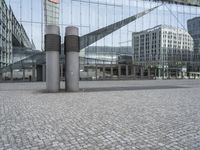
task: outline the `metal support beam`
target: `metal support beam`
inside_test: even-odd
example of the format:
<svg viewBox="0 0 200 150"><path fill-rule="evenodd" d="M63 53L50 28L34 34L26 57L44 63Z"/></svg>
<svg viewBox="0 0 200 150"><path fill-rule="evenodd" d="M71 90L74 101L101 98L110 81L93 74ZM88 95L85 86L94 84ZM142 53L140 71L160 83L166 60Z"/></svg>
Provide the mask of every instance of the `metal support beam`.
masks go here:
<svg viewBox="0 0 200 150"><path fill-rule="evenodd" d="M80 38L80 49L82 49L92 44L108 35L121 28L125 26L139 18L142 17L147 14L159 7L160 6L156 6L156 7L146 10L133 16L127 18L118 22L112 24L108 26L102 28L90 33L85 35L81 37Z"/></svg>
<svg viewBox="0 0 200 150"><path fill-rule="evenodd" d="M79 32L78 28L73 26L68 26L70 27L66 27L65 38L65 58L66 66L65 64L66 70L65 68L66 73L65 74L66 81L65 85L66 91L72 92L76 92L79 91L79 80L80 76L79 61L80 44L79 37Z"/></svg>
<svg viewBox="0 0 200 150"><path fill-rule="evenodd" d="M153 0L155 1L159 1L169 3L173 3L183 5L196 6L200 6L200 1L198 0Z"/></svg>

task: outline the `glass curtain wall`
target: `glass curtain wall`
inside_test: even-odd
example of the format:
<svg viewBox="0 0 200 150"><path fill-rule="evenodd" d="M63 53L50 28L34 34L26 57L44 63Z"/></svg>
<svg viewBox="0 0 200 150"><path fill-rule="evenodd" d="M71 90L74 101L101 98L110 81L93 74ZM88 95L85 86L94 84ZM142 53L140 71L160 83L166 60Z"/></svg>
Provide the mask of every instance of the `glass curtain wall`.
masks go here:
<svg viewBox="0 0 200 150"><path fill-rule="evenodd" d="M133 64L155 67L157 68L157 73L161 76L171 76L167 73L170 69L173 76L173 70L191 70L191 72L200 72L198 64L199 64L200 47L198 42L199 41L200 34L194 35L191 29L195 24L199 24L199 21L187 21L190 20L198 20L200 16L200 8L196 6L182 5L174 3L162 3L158 1L148 0L60 0L59 8L60 10L59 24L61 29L62 42L64 43L65 27L71 25L79 27L80 35L81 36L131 16L148 9L161 5L160 7L126 26L109 35L86 48L81 50L80 56L90 59L81 59L82 68L91 64L118 64L121 58L131 58ZM6 4L11 6L13 12L16 18L23 27L32 44L32 49L43 50L44 22L44 2L41 0L5 0ZM200 29L200 24L199 26L196 30ZM194 57L196 58L194 62Z"/></svg>

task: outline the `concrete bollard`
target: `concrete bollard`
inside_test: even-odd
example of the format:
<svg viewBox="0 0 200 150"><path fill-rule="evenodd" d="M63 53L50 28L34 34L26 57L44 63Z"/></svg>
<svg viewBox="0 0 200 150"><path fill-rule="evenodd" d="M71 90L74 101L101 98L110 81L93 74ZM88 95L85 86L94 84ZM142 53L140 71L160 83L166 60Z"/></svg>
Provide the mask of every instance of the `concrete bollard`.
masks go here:
<svg viewBox="0 0 200 150"><path fill-rule="evenodd" d="M66 27L65 38L65 44L64 42L65 48L65 64L66 62L65 69L66 73L65 74L65 81L66 79L65 85L66 91L72 92L76 92L79 91L79 77L80 79L79 60L80 45L79 36L79 32L78 28L73 26L68 26L70 27Z"/></svg>
<svg viewBox="0 0 200 150"><path fill-rule="evenodd" d="M59 68L59 54L61 46L61 42L60 31L59 27L54 25L48 25L46 26L45 41L46 61L46 83L47 91L50 92L58 92L60 88L60 80L59 73L60 69Z"/></svg>

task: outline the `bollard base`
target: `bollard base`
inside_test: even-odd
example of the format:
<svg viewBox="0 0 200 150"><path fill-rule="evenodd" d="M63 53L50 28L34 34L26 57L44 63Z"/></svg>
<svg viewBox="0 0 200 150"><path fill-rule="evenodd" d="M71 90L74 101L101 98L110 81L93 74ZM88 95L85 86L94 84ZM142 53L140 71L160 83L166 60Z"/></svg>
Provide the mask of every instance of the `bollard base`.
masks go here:
<svg viewBox="0 0 200 150"><path fill-rule="evenodd" d="M46 81L47 91L50 92L58 92L60 88L59 75L59 52L57 51L49 51L47 52L46 53L46 59L47 63L46 70L46 80L47 82Z"/></svg>
<svg viewBox="0 0 200 150"><path fill-rule="evenodd" d="M71 92L78 92L79 90L79 53L77 52L67 52L66 57L66 81L65 88L66 86L66 91Z"/></svg>

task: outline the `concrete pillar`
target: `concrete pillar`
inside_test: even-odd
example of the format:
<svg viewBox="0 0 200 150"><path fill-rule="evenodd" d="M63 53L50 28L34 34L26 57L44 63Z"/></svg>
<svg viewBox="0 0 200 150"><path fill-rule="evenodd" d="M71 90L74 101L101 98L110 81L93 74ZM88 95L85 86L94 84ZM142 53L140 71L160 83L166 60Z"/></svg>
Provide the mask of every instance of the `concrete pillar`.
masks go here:
<svg viewBox="0 0 200 150"><path fill-rule="evenodd" d="M169 70L168 68L166 73L167 79L171 78L169 76Z"/></svg>
<svg viewBox="0 0 200 150"><path fill-rule="evenodd" d="M37 81L43 81L43 69L42 65L37 65L36 69L37 71Z"/></svg>
<svg viewBox="0 0 200 150"><path fill-rule="evenodd" d="M111 64L111 78L113 78L113 66Z"/></svg>
<svg viewBox="0 0 200 150"><path fill-rule="evenodd" d="M129 72L128 68L129 69L128 65L126 65L126 66L126 78L128 78Z"/></svg>
<svg viewBox="0 0 200 150"><path fill-rule="evenodd" d="M162 68L162 80L166 79L165 78L165 70L166 69Z"/></svg>
<svg viewBox="0 0 200 150"><path fill-rule="evenodd" d="M95 77L97 81L98 79L98 65L96 63L95 68Z"/></svg>
<svg viewBox="0 0 200 150"><path fill-rule="evenodd" d="M134 80L136 77L136 67L135 66L131 66L131 74L133 77Z"/></svg>
<svg viewBox="0 0 200 150"><path fill-rule="evenodd" d="M0 73L0 83L3 79L3 73Z"/></svg>
<svg viewBox="0 0 200 150"><path fill-rule="evenodd" d="M142 80L144 76L144 68L142 66L140 69L140 76Z"/></svg>
<svg viewBox="0 0 200 150"><path fill-rule="evenodd" d="M133 66L134 75L134 79L138 78L137 77L137 71L136 73L137 69L136 71L136 66Z"/></svg>
<svg viewBox="0 0 200 150"><path fill-rule="evenodd" d="M148 68L148 79L151 79L151 68Z"/></svg>
<svg viewBox="0 0 200 150"><path fill-rule="evenodd" d="M79 59L80 45L79 36L79 32L78 28L73 26L70 26L66 28L65 37L65 48L66 68L66 73L65 75L66 81L65 85L66 91L72 92L76 92L79 91L79 80L80 76L79 71L80 71L79 66Z"/></svg>
<svg viewBox="0 0 200 150"><path fill-rule="evenodd" d="M176 79L178 79L178 71L176 69Z"/></svg>
<svg viewBox="0 0 200 150"><path fill-rule="evenodd" d="M106 70L105 65L103 65L103 80L105 80L105 74Z"/></svg>
<svg viewBox="0 0 200 150"><path fill-rule="evenodd" d="M43 64L42 67L42 81L45 82L46 80L46 64Z"/></svg>
<svg viewBox="0 0 200 150"><path fill-rule="evenodd" d="M60 29L58 26L52 25L47 25L46 28L45 42L46 60L46 83L47 91L50 92L58 92L60 88L60 77L59 70L60 72L59 65L59 53L61 45Z"/></svg>
<svg viewBox="0 0 200 150"><path fill-rule="evenodd" d="M23 69L23 81L25 81L25 71L26 71L24 67Z"/></svg>
<svg viewBox="0 0 200 150"><path fill-rule="evenodd" d="M13 81L13 70L14 69L10 68L10 80Z"/></svg>
<svg viewBox="0 0 200 150"><path fill-rule="evenodd" d="M63 64L60 64L60 80L63 80L64 77L63 72Z"/></svg>
<svg viewBox="0 0 200 150"><path fill-rule="evenodd" d="M161 76L161 70L162 69L158 68L158 78L162 77Z"/></svg>
<svg viewBox="0 0 200 150"><path fill-rule="evenodd" d="M183 79L184 78L184 74L182 70L181 72L181 78Z"/></svg>
<svg viewBox="0 0 200 150"><path fill-rule="evenodd" d="M36 80L36 74L35 76L36 72L36 65L34 63L32 66L32 81L35 82Z"/></svg>
<svg viewBox="0 0 200 150"><path fill-rule="evenodd" d="M121 66L122 65L118 64L118 78L121 78Z"/></svg>
<svg viewBox="0 0 200 150"><path fill-rule="evenodd" d="M187 72L188 76L189 80L190 78L190 72Z"/></svg>

